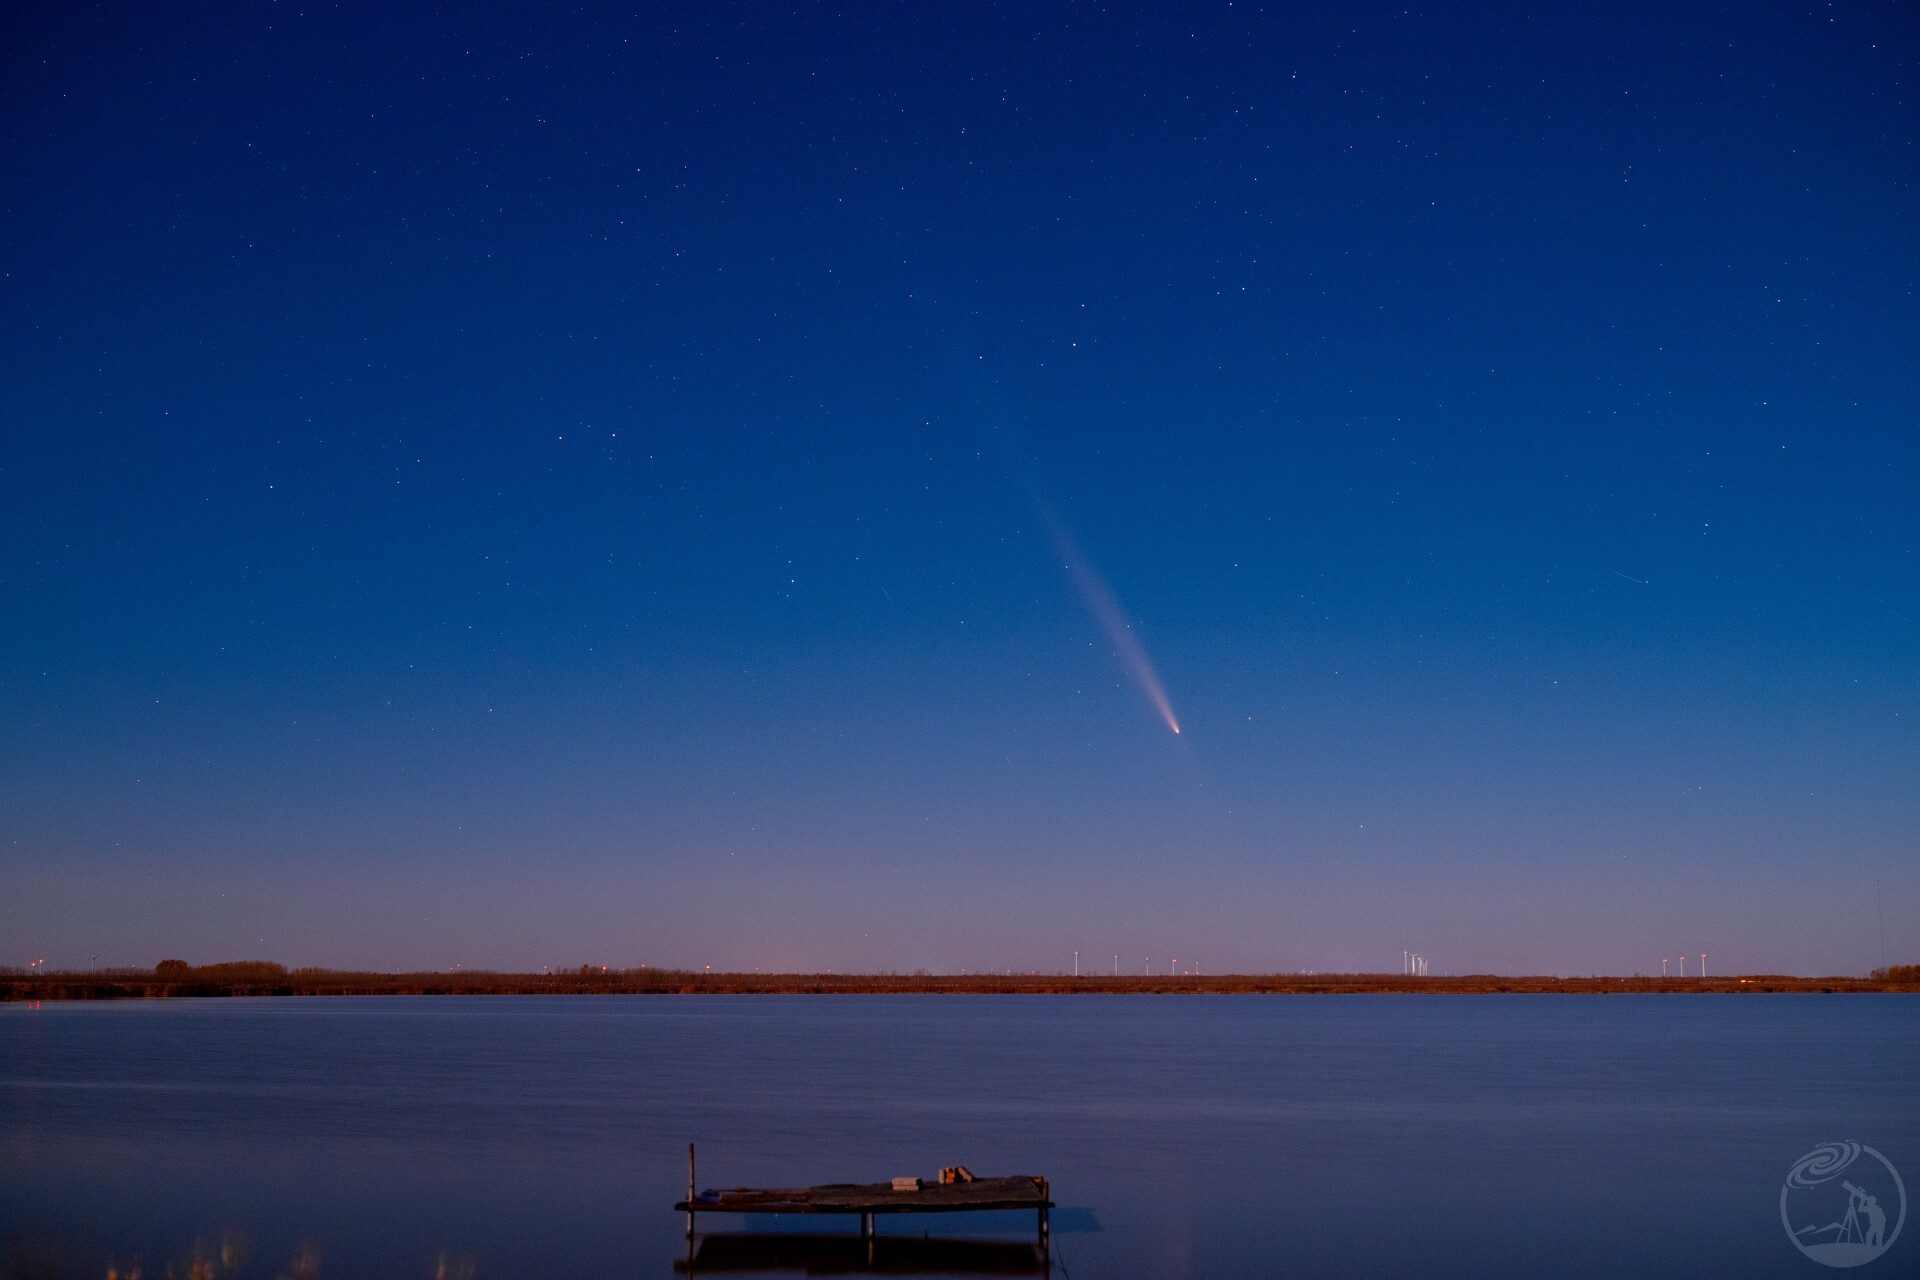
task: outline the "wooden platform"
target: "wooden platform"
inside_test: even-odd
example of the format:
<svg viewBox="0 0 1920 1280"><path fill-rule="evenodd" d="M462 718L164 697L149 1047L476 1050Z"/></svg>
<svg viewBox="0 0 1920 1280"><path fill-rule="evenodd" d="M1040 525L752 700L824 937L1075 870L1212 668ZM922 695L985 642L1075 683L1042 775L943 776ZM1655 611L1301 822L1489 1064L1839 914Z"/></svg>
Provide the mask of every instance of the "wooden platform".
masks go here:
<svg viewBox="0 0 1920 1280"><path fill-rule="evenodd" d="M924 1184L917 1191L894 1191L889 1183L857 1184L827 1184L801 1189L708 1189L674 1207L687 1213L707 1212L805 1214L863 1214L947 1212L1006 1210L1041 1210L1053 1208L1045 1178L1027 1176L976 1179L970 1182L947 1184Z"/></svg>
<svg viewBox="0 0 1920 1280"><path fill-rule="evenodd" d="M788 1189L741 1188L696 1190L695 1149L688 1144L688 1196L674 1207L687 1215L686 1233L691 1251L698 1213L859 1215L861 1237L871 1245L876 1215L891 1214L1035 1210L1043 1257L1049 1245L1049 1210L1054 1208L1047 1179L1037 1176L980 1178L960 1166L942 1171L942 1178L955 1177L957 1181L920 1182L917 1189L897 1189L893 1183L828 1184Z"/></svg>

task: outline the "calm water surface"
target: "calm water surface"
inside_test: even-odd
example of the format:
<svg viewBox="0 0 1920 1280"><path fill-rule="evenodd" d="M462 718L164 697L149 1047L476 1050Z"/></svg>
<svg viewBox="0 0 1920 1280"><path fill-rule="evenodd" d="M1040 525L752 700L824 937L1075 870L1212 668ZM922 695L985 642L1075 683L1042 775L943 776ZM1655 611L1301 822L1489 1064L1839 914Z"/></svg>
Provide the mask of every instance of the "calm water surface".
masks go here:
<svg viewBox="0 0 1920 1280"><path fill-rule="evenodd" d="M359 1277L671 1276L684 1273L685 1143L698 1141L702 1185L773 1185L933 1174L943 1164L1050 1176L1056 1197L1051 1272L1064 1277L1822 1275L1786 1242L1777 1197L1788 1166L1818 1142L1854 1138L1884 1152L1920 1193L1920 999L1902 996L1370 996L1320 997L543 997L214 1000L0 1007L0 1232L9 1276L99 1276L137 1259L146 1278L185 1274L197 1248L213 1275ZM884 1219L877 1261L927 1274L977 1274L1026 1265L1032 1214ZM713 1242L695 1273L733 1264L788 1275L848 1262L767 1233L850 1231L852 1220L714 1218L711 1229L754 1237ZM1920 1274L1920 1222L1907 1233L1860 1276Z"/></svg>

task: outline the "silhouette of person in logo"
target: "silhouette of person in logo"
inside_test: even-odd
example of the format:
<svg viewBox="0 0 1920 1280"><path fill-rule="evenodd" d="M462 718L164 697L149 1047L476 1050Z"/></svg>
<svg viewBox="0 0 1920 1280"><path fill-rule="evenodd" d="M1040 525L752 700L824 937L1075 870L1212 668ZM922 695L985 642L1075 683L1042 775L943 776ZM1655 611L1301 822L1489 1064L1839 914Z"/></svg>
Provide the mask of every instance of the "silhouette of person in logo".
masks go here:
<svg viewBox="0 0 1920 1280"><path fill-rule="evenodd" d="M1816 1235L1829 1231L1835 1232L1833 1243L1864 1243L1864 1237L1858 1218L1865 1211L1871 1223L1877 1214L1878 1229L1883 1229L1885 1214L1879 1208L1876 1199L1850 1182L1842 1182L1848 1193L1845 1217L1822 1227L1807 1226L1795 1235Z"/></svg>
<svg viewBox="0 0 1920 1280"><path fill-rule="evenodd" d="M1868 1219L1868 1229L1866 1233L1864 1243L1875 1248L1882 1248L1887 1215L1875 1196L1869 1194L1864 1197L1863 1209Z"/></svg>

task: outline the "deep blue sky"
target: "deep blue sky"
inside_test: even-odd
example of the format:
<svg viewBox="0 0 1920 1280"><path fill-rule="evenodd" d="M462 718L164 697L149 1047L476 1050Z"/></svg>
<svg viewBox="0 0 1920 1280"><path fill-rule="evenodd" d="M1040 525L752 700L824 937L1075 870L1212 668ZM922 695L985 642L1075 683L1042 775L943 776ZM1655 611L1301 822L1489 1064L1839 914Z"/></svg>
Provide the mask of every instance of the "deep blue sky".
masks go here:
<svg viewBox="0 0 1920 1280"><path fill-rule="evenodd" d="M1684 948L1721 970L1837 972L1920 958L1918 322L1920 23L1911 4L1283 5L422 6L8 5L0 71L0 963L151 963L164 955L374 966L617 964L933 969L1200 962L1207 970L1395 969L1409 947L1441 971L1651 972ZM1086 599L1094 572L1127 617L1184 730L1170 733Z"/></svg>

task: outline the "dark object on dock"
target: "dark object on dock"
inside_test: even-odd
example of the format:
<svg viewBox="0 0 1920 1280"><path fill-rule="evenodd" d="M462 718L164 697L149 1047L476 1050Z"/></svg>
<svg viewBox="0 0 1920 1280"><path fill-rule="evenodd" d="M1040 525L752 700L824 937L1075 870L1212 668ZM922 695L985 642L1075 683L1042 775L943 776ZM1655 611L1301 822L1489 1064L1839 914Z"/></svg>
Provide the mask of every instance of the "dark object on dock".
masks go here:
<svg viewBox="0 0 1920 1280"><path fill-rule="evenodd" d="M916 1190L896 1190L892 1182L865 1184L829 1184L797 1189L754 1189L696 1190L694 1146L690 1143L688 1197L674 1208L687 1214L687 1236L692 1239L697 1212L796 1214L847 1214L860 1216L862 1239L872 1240L875 1214L967 1212L1035 1209L1041 1246L1045 1249L1049 1235L1048 1211L1054 1207L1047 1178L1035 1176L984 1178L968 1174L966 1180L919 1183Z"/></svg>

